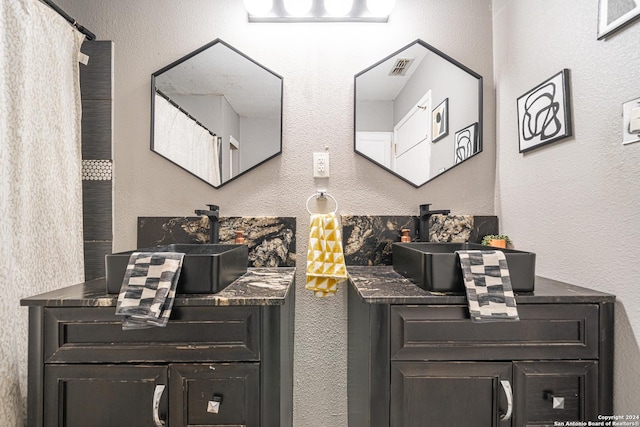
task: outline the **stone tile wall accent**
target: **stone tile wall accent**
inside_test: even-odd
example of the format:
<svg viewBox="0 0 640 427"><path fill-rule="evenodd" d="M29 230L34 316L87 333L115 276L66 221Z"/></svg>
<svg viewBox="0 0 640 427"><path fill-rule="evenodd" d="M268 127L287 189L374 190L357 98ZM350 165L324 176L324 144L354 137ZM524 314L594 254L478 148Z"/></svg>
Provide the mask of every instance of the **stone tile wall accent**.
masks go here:
<svg viewBox="0 0 640 427"><path fill-rule="evenodd" d="M400 241L402 229L409 229L412 241L416 241L419 229L419 217L411 216L342 215L343 243L346 265L392 265L392 244ZM465 242L480 243L485 234L498 234L498 218L493 216L456 215L434 215L429 218L430 241L437 242Z"/></svg>
<svg viewBox="0 0 640 427"><path fill-rule="evenodd" d="M292 217L220 217L219 243L235 243L235 230L244 230L245 242L249 248L249 267L295 267L296 253L296 218ZM209 220L205 217L138 217L138 248L150 247L175 243L209 243Z"/></svg>
<svg viewBox="0 0 640 427"><path fill-rule="evenodd" d="M112 116L113 94L113 42L109 41L87 41L83 43L81 51L89 56L88 65L80 64L80 79L82 99L82 162L83 218L85 281L105 276L104 256L112 252L113 239L112 214L113 210L112 191Z"/></svg>
<svg viewBox="0 0 640 427"><path fill-rule="evenodd" d="M429 220L429 240L433 242L463 242L480 243L485 235L492 234L498 234L498 219L496 216L450 215L432 215Z"/></svg>
<svg viewBox="0 0 640 427"><path fill-rule="evenodd" d="M392 265L391 253L393 242L399 242L402 228L411 229L410 235L415 237L418 229L418 218L413 216L369 216L341 215L343 235L343 246L345 254L345 261L347 265Z"/></svg>

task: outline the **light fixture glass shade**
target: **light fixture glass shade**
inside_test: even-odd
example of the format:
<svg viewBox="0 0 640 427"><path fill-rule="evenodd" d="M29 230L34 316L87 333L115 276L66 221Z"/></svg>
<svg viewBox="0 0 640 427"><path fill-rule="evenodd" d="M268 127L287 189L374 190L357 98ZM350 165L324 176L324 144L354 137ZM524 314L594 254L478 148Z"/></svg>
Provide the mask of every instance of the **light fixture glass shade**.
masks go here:
<svg viewBox="0 0 640 427"><path fill-rule="evenodd" d="M353 7L353 0L324 0L324 6L329 15L334 16L345 16L350 12Z"/></svg>
<svg viewBox="0 0 640 427"><path fill-rule="evenodd" d="M243 0L245 7L250 15L259 16L265 16L272 10L273 6L273 0Z"/></svg>
<svg viewBox="0 0 640 427"><path fill-rule="evenodd" d="M381 17L388 16L392 11L395 6L395 0L366 0L367 6L370 13L374 16L379 16Z"/></svg>
<svg viewBox="0 0 640 427"><path fill-rule="evenodd" d="M308 14L311 9L312 5L312 0L284 0L284 6L286 10L290 15L298 17Z"/></svg>

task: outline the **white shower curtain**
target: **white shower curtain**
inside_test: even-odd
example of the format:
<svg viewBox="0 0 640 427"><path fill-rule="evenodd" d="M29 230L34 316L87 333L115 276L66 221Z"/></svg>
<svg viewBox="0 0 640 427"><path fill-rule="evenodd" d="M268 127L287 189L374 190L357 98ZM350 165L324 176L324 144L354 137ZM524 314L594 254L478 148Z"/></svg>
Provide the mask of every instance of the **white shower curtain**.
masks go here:
<svg viewBox="0 0 640 427"><path fill-rule="evenodd" d="M0 421L3 427L24 426L27 376L27 307L20 307L20 298L80 282L83 278L82 198L80 128L81 108L80 99L78 53L83 37L60 16L38 0L2 0L0 8L0 292Z"/></svg>
<svg viewBox="0 0 640 427"><path fill-rule="evenodd" d="M156 92L154 102L154 151L160 154L204 180L215 186L219 186L221 179L218 149L218 138L211 135L209 131L198 124Z"/></svg>

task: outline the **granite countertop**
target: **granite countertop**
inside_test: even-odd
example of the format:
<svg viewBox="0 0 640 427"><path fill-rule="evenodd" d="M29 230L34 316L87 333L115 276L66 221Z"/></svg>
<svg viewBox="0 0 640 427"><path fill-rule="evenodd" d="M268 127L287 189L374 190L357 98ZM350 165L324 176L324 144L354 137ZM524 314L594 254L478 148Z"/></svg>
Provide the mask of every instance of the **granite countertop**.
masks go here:
<svg viewBox="0 0 640 427"><path fill-rule="evenodd" d="M466 295L434 292L424 290L394 271L392 266L347 266L350 284L364 302L375 304L467 304ZM516 293L516 302L533 304L538 303L589 303L614 302L616 296L590 289L536 276L534 287L536 291L529 293Z"/></svg>
<svg viewBox="0 0 640 427"><path fill-rule="evenodd" d="M283 305L290 289L294 285L295 267L273 267L271 268L249 268L247 272L222 291L216 294L178 294L175 299L174 306L242 306L265 305ZM115 307L119 295L106 293L106 282L105 277L22 299L21 306L92 306Z"/></svg>

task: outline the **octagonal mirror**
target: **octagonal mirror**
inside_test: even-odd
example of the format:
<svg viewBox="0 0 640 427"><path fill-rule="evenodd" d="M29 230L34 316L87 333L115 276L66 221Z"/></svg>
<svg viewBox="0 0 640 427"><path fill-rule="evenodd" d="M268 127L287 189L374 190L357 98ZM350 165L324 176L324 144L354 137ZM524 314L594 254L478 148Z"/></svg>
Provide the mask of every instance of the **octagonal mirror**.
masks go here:
<svg viewBox="0 0 640 427"><path fill-rule="evenodd" d="M459 165L482 151L482 79L480 75L421 40L417 40L355 75L355 139L355 151L400 178L418 187Z"/></svg>
<svg viewBox="0 0 640 427"><path fill-rule="evenodd" d="M214 187L219 187L247 172L280 153L282 149L282 104L283 78L219 39L217 39L152 74L152 103L151 150Z"/></svg>

